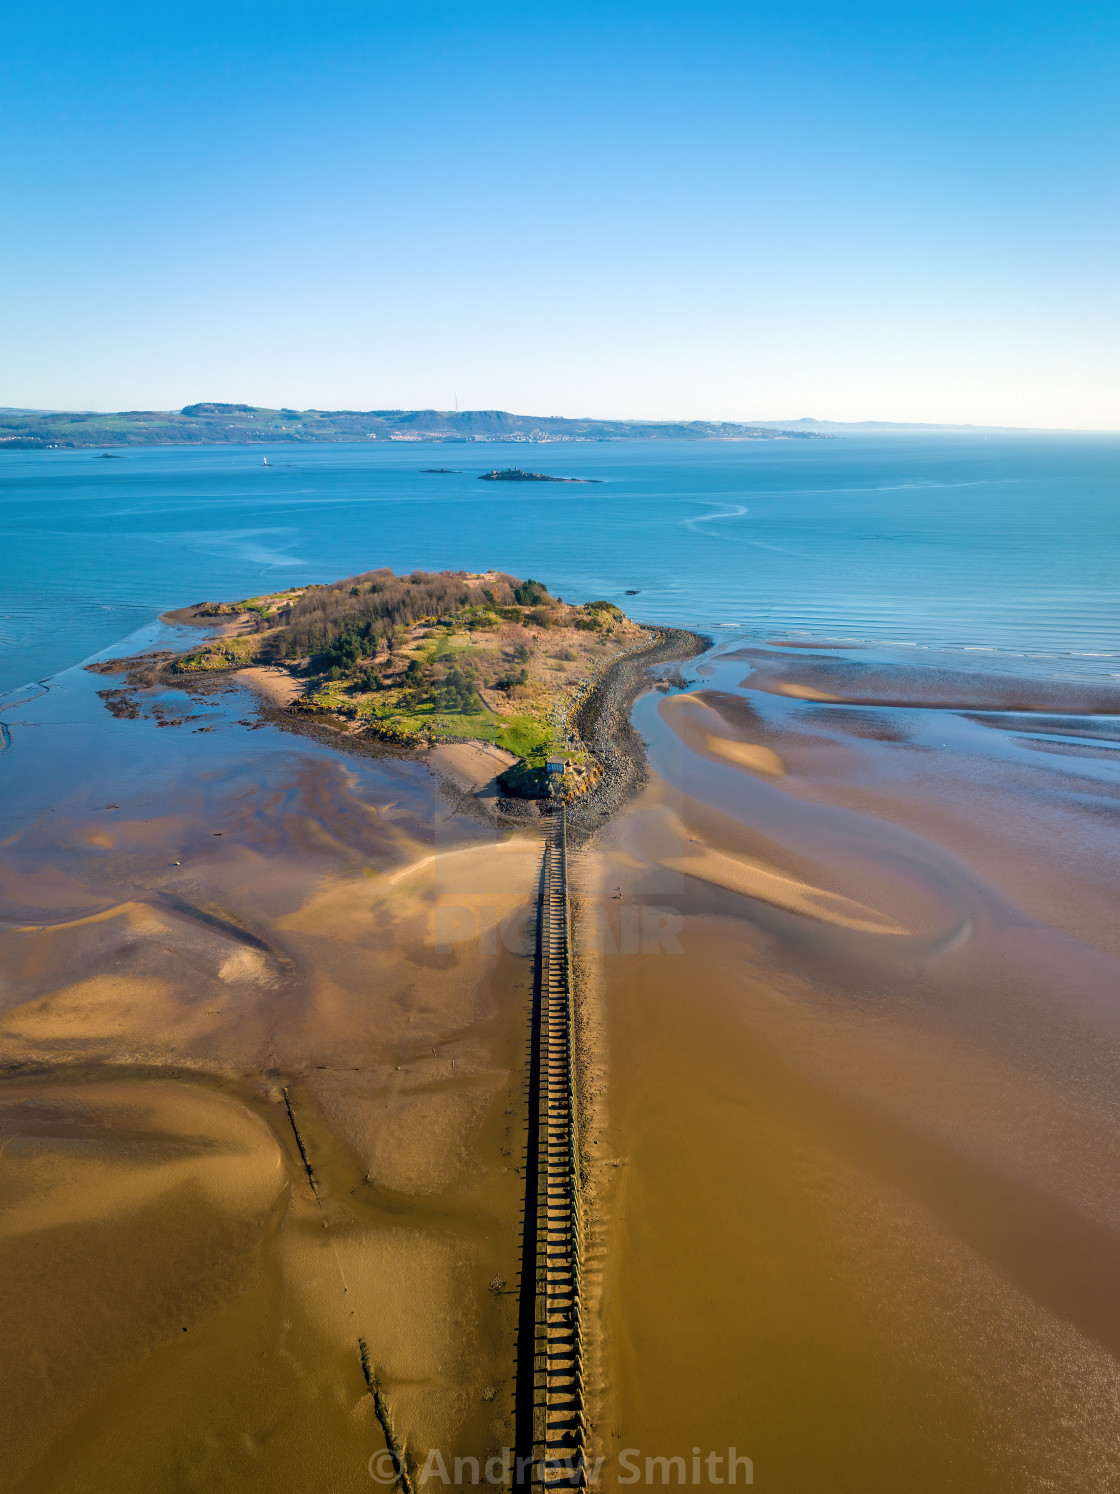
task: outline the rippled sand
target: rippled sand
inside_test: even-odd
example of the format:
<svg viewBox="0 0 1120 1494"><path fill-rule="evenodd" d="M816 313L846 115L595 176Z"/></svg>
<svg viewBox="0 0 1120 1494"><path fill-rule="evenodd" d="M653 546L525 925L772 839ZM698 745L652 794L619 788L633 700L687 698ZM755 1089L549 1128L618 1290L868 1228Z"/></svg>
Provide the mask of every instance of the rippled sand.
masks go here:
<svg viewBox="0 0 1120 1494"><path fill-rule="evenodd" d="M757 1486L789 1491L1089 1491L1120 1486L1120 1210L1115 1197L1120 966L1114 722L1048 696L1049 733L1006 691L963 689L968 711L922 707L919 678L879 679L875 707L851 703L858 682L786 651L743 679L742 656L700 664L703 688L638 703L654 771L649 787L576 861L588 1171L594 1214L585 1275L592 1437L607 1458L602 1488L646 1457L695 1457L751 1457ZM367 1459L385 1446L358 1359L363 1338L400 1438L414 1451L478 1457L511 1441L530 942L540 847L531 837L500 840L455 815L419 765L352 761L214 716L215 734L193 738L99 713L79 737L62 696L54 736L16 735L13 768L52 751L50 791L0 844L0 1314L4 1336L0 1437L8 1483L19 1490L367 1489ZM460 756L440 770L467 788L490 767Z"/></svg>
<svg viewBox="0 0 1120 1494"><path fill-rule="evenodd" d="M4 1343L0 1429L8 1486L27 1490L205 1488L312 1490L370 1488L367 1460L385 1444L358 1360L363 1337L400 1439L410 1448L476 1455L511 1441L515 1300L508 1289L518 1269L523 1054L531 971L526 931L540 863L534 839L500 841L449 815L420 768L396 768L399 791L358 792L347 768L325 757L289 756L253 794L220 790L180 810L131 816L124 792L120 809L30 826L2 847L3 981L0 1017L0 1272ZM313 1189L300 1155L293 1119L312 1169Z"/></svg>
<svg viewBox="0 0 1120 1494"><path fill-rule="evenodd" d="M644 703L638 714L658 775L581 862L584 942L601 1029L593 1177L604 1222L598 1245L602 1279L601 1441L615 1468L644 1468L645 1456L683 1457L688 1481L710 1482L707 1454L750 1456L756 1486L789 1491L1078 1491L1120 1487L1120 1214L1115 1191L1120 970L1115 917L1120 782L1029 751L979 725L959 730L933 712L845 710L829 703L773 703L740 687L741 662L715 670L711 690Z"/></svg>

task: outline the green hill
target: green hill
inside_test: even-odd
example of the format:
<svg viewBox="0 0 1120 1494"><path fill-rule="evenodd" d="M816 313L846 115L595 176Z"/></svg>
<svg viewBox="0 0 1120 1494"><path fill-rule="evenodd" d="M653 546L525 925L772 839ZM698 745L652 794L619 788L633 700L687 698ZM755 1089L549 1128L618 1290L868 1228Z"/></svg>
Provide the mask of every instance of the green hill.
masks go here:
<svg viewBox="0 0 1120 1494"><path fill-rule="evenodd" d="M504 411L373 410L369 411L272 409L240 403L199 402L177 411L126 411L117 413L0 410L0 450L229 443L355 441L580 441L634 439L828 439L817 431L720 422L640 422L515 415Z"/></svg>

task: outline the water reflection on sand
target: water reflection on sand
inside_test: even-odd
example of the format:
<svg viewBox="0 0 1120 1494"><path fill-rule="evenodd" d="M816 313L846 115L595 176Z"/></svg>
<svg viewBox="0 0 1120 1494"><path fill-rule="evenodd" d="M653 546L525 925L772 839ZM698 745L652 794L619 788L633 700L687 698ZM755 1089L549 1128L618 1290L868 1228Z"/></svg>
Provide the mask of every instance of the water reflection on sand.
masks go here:
<svg viewBox="0 0 1120 1494"><path fill-rule="evenodd" d="M700 660L683 691L649 693L635 708L654 771L646 791L575 859L588 1167L594 1219L583 1288L602 1328L586 1345L592 1426L610 1488L634 1458L709 1455L751 1457L757 1485L789 1491L1099 1489L1120 1482L1120 1212L1116 1200L1118 722L1108 700L985 698L959 678L951 710L923 703L920 674L877 673L874 704L859 697L849 654L838 671L802 651L757 649ZM0 830L0 1255L5 1341L20 1346L0 1367L5 1463L17 1488L367 1488L367 1459L384 1445L357 1354L364 1338L402 1441L477 1458L511 1440L531 907L540 846L455 815L419 763L349 757L259 724L249 695L160 696L164 710L116 720L96 695L102 678L70 672L10 709Z"/></svg>
<svg viewBox="0 0 1120 1494"><path fill-rule="evenodd" d="M1115 1196L1120 967L1115 915L1120 762L1060 751L1072 727L1107 740L1116 723L1066 712L1043 755L994 717L966 718L915 703L865 708L772 689L776 662L755 682L738 657L702 663L687 694L646 696L635 712L657 773L646 792L582 859L585 928L604 922L593 979L602 1033L594 1175L603 1221L603 1450L685 1457L733 1446L753 1459L756 1485L791 1491L1089 1489L1120 1481L1120 1211ZM674 918L676 948L622 937L652 907ZM796 685L809 674L787 653L779 670Z"/></svg>
<svg viewBox="0 0 1120 1494"><path fill-rule="evenodd" d="M213 696L201 706L210 734L107 715L90 676L66 675L49 693L13 711L7 822L0 831L0 1062L0 1307L4 1328L0 1435L9 1485L29 1489L366 1488L368 1459L385 1445L358 1357L362 1337L402 1442L469 1455L510 1441L515 1280L523 1118L522 1051L531 973L526 932L540 859L535 838L497 840L479 824L453 817L421 764L348 758L255 724L249 696Z"/></svg>

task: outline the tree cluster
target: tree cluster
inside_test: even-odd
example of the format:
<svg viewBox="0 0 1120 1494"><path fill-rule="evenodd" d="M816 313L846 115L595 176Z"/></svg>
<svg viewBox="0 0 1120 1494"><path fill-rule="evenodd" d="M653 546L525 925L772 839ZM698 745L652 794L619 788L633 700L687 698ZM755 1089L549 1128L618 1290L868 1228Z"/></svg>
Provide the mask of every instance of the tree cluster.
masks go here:
<svg viewBox="0 0 1120 1494"><path fill-rule="evenodd" d="M476 606L502 615L503 610L514 606L517 593L552 602L545 588L536 582L522 582L506 574L483 582L460 571L432 573L416 571L401 577L386 568L310 589L278 615L271 631L273 652L282 657L313 656L325 671L337 667L343 674L354 668L360 659L384 647L393 647L397 630L411 626L426 618L437 619L452 617L466 607Z"/></svg>

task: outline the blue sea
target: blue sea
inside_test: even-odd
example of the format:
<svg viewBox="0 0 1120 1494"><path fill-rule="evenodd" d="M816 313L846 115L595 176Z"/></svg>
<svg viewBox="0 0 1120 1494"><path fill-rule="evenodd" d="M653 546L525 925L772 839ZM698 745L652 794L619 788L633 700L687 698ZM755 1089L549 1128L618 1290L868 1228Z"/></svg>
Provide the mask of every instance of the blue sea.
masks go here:
<svg viewBox="0 0 1120 1494"><path fill-rule="evenodd" d="M410 443L132 449L111 460L89 451L0 452L0 525L5 559L0 619L0 692L18 689L97 656L122 652L151 639L159 612L204 599L232 599L302 582L330 580L376 567L498 569L539 578L567 600L612 599L640 619L697 627L717 638L839 640L974 666L1081 679L1120 679L1120 436L938 433L763 442L433 446ZM480 472L509 465L598 480L586 486L519 486L478 482Z"/></svg>

